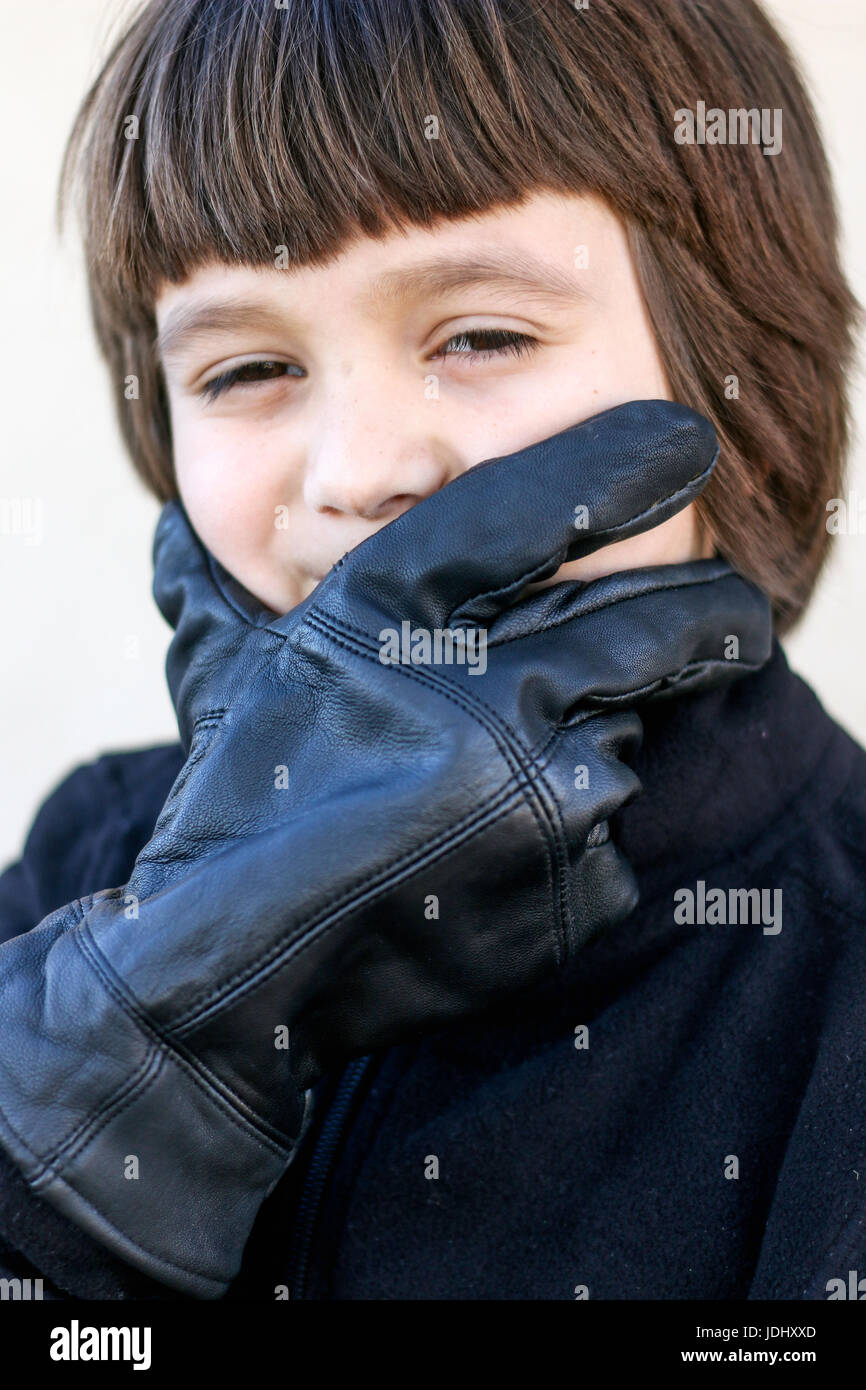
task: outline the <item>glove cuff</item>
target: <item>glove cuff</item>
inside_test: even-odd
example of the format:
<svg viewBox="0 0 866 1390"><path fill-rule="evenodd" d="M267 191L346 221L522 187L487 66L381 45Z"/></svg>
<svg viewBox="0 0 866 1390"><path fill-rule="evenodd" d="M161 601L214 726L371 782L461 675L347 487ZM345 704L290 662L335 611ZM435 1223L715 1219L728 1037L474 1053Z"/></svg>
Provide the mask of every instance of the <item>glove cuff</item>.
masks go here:
<svg viewBox="0 0 866 1390"><path fill-rule="evenodd" d="M239 1271L244 1248L259 1209L294 1158L312 1116L312 1089L297 1096L297 1134L289 1148L242 1111L214 1079L139 1018L83 956L81 927L87 900L62 908L36 928L0 947L0 1017L4 1042L0 1057L0 1141L35 1193L132 1266L184 1294L206 1299L221 1297Z"/></svg>

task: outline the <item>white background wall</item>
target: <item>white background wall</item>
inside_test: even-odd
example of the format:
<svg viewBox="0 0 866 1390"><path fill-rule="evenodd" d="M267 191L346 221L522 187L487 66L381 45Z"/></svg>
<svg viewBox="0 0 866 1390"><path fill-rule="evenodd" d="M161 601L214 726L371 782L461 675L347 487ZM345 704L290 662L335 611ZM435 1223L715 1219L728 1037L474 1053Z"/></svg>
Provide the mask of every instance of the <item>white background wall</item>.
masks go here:
<svg viewBox="0 0 866 1390"><path fill-rule="evenodd" d="M17 854L36 808L65 772L102 751L137 747L177 738L164 678L163 661L169 633L150 596L150 544L159 506L135 479L114 425L105 372L92 341L78 249L71 233L61 246L54 231L53 204L62 147L79 101L130 5L127 0L49 0L43 5L0 0L0 129L3 133L3 216L0 220L0 280L3 417L0 498L42 498L45 538L37 546L20 535L0 535L0 612L3 664L0 746L0 865ZM799 55L812 88L837 180L845 229L845 252L854 291L866 303L866 199L863 162L862 100L866 62L866 3L862 0L772 0L766 6ZM834 560L799 631L786 643L790 662L813 684L829 711L866 744L866 531L838 539ZM866 396L862 370L856 384L857 441L850 482L866 499Z"/></svg>

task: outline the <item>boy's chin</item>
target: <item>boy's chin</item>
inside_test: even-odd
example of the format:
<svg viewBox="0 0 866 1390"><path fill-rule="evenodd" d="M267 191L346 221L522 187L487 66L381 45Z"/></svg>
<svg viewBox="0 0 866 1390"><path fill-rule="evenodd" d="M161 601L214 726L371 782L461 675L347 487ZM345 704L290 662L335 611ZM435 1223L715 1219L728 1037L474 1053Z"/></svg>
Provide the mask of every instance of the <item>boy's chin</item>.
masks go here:
<svg viewBox="0 0 866 1390"><path fill-rule="evenodd" d="M297 598L293 606L307 598L318 586L321 580L314 577L308 577L300 581Z"/></svg>

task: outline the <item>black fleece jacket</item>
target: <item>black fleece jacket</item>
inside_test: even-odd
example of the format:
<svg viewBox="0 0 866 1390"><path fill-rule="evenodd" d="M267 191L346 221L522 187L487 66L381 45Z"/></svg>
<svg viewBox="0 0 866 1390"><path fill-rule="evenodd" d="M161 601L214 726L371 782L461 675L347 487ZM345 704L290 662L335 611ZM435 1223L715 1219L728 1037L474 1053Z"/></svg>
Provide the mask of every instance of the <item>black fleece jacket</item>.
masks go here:
<svg viewBox="0 0 866 1390"><path fill-rule="evenodd" d="M316 1119L296 1160L263 1206L228 1298L750 1299L866 1296L866 753L826 713L775 642L771 661L759 672L720 690L684 696L644 710L645 739L636 766L645 791L611 821L611 831L636 868L642 900L628 919L585 947L569 975L522 998L506 1011L361 1061L318 1085ZM124 884L183 761L179 745L105 756L73 772L48 799L33 825L22 859L0 878L0 941L28 930L55 908L90 891ZM33 1194L0 1152L0 1275L42 1276L45 1297L180 1298L116 1260Z"/></svg>

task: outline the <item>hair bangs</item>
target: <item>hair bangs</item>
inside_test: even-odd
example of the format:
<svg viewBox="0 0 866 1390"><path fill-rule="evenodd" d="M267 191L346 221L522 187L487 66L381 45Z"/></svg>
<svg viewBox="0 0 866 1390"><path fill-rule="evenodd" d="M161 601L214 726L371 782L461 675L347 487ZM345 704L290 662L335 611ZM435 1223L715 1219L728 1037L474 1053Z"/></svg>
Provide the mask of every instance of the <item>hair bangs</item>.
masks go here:
<svg viewBox="0 0 866 1390"><path fill-rule="evenodd" d="M114 292L117 304L149 313L160 280L180 281L202 263L310 265L327 261L358 234L380 235L408 224L423 225L520 201L538 186L579 187L592 182L573 145L558 147L556 132L564 130L563 112L541 121L526 92L527 76L515 57L529 17L536 32L540 16L520 4L474 4L470 23L451 2L415 6L407 0L288 0L284 9L270 0L207 1L166 7L162 24L150 21L144 43L135 43L135 24L111 55L80 113L70 141L61 182L60 219L80 161L87 165L86 193L79 207L92 260L99 261L104 293Z"/></svg>

